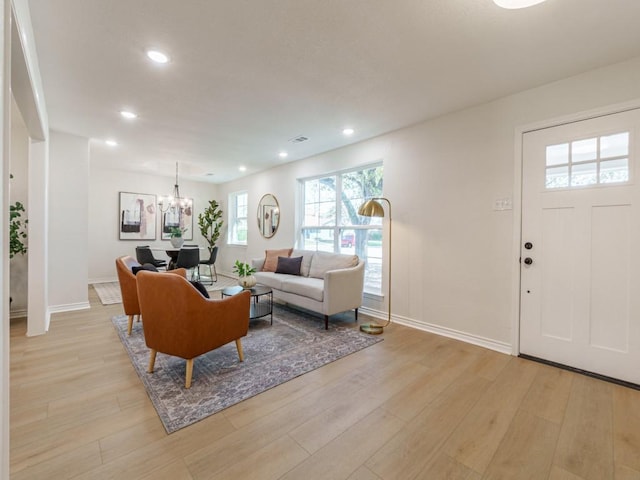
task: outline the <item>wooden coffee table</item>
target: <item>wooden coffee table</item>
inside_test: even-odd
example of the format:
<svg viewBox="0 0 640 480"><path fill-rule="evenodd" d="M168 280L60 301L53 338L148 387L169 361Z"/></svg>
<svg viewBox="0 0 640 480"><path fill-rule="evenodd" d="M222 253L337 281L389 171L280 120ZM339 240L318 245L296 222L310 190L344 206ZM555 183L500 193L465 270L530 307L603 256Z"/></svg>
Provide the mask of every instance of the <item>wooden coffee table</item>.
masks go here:
<svg viewBox="0 0 640 480"><path fill-rule="evenodd" d="M273 294L271 288L263 285L256 285L252 288L247 290L251 293L250 320L257 319L269 315L271 316L271 326L273 323ZM224 288L221 292L221 297L232 296L242 292L244 289L238 286Z"/></svg>

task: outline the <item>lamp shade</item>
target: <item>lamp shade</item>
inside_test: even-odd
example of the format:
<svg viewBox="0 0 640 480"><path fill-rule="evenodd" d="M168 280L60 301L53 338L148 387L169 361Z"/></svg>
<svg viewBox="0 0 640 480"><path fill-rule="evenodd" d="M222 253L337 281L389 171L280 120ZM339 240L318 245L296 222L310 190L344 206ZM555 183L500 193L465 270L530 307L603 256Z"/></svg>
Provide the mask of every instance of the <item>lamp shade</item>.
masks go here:
<svg viewBox="0 0 640 480"><path fill-rule="evenodd" d="M362 216L373 217L383 217L385 216L383 207L377 200L373 199L369 199L360 206L358 210L358 214Z"/></svg>

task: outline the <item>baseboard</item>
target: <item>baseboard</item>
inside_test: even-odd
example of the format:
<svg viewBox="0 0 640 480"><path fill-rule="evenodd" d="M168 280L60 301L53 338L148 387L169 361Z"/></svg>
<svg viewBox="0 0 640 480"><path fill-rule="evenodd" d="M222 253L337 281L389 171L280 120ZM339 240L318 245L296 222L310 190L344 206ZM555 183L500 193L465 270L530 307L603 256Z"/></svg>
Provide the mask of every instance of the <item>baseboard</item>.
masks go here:
<svg viewBox="0 0 640 480"><path fill-rule="evenodd" d="M27 317L27 309L19 309L15 310L11 310L10 313L10 319Z"/></svg>
<svg viewBox="0 0 640 480"><path fill-rule="evenodd" d="M118 282L118 281L117 277L111 277L107 278L91 279L88 281L89 285L103 283L109 283Z"/></svg>
<svg viewBox="0 0 640 480"><path fill-rule="evenodd" d="M89 302L77 302L79 303L66 304L51 306L49 307L49 311L51 314L56 313L74 311L88 309L90 309L90 305Z"/></svg>
<svg viewBox="0 0 640 480"><path fill-rule="evenodd" d="M392 315L392 322L420 330L454 339L509 355L512 355L512 348L510 344L505 342L501 342L449 328L431 324L406 317ZM388 319L388 314L389 313L364 307L357 309L363 314L385 321Z"/></svg>

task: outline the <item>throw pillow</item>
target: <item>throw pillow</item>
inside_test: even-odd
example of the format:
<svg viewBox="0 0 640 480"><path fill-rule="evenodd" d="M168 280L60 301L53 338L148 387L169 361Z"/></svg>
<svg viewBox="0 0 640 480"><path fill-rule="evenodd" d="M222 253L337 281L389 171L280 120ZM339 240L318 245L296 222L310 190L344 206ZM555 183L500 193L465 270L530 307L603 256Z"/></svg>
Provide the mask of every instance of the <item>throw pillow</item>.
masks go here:
<svg viewBox="0 0 640 480"><path fill-rule="evenodd" d="M309 277L323 279L326 272L332 270L355 267L358 263L359 259L356 255L335 254L324 252L316 252L313 257L310 270Z"/></svg>
<svg viewBox="0 0 640 480"><path fill-rule="evenodd" d="M191 284L206 298L210 298L209 294L205 287L201 282L197 281L190 281Z"/></svg>
<svg viewBox="0 0 640 480"><path fill-rule="evenodd" d="M158 270L154 265L149 263L145 263L145 264L138 266L133 266L132 269L132 273L135 275L140 271L144 270L149 271L158 272Z"/></svg>
<svg viewBox="0 0 640 480"><path fill-rule="evenodd" d="M291 247L290 249L270 250L265 250L265 261L263 266L262 271L269 272L275 272L277 265L278 257L289 257L293 249Z"/></svg>
<svg viewBox="0 0 640 480"><path fill-rule="evenodd" d="M278 257L278 261L277 266L275 273L279 273L293 275L300 275L300 270L302 262L302 257Z"/></svg>

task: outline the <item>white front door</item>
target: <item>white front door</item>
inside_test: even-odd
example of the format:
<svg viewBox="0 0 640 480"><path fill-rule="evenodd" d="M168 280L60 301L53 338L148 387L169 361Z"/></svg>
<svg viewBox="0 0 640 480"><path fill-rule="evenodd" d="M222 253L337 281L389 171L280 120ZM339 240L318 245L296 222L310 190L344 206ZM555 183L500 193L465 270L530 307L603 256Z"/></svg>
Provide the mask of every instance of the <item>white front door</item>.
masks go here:
<svg viewBox="0 0 640 480"><path fill-rule="evenodd" d="M640 172L637 159L640 153L640 109L526 133L523 139L520 352L525 354L622 380L640 384Z"/></svg>

